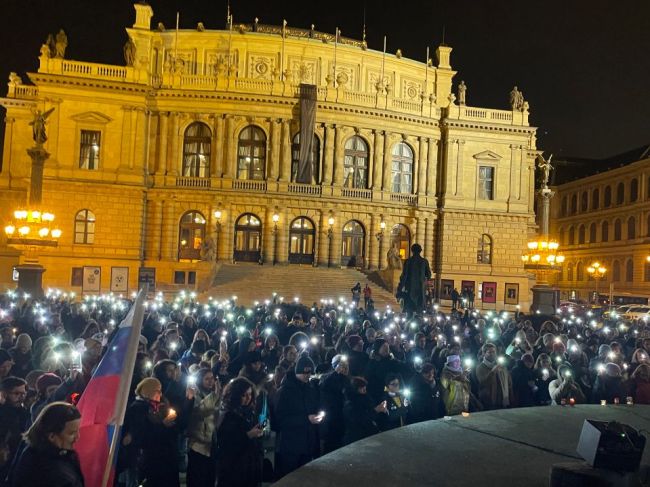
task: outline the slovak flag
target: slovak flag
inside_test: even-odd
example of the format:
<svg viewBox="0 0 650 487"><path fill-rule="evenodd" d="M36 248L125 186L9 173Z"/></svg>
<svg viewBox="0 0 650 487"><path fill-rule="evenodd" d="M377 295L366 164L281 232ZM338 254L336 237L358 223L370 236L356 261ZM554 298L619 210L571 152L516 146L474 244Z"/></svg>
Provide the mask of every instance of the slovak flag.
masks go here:
<svg viewBox="0 0 650 487"><path fill-rule="evenodd" d="M104 487L113 485L120 434L120 428L123 424L142 325L144 312L143 302L146 295L146 290L141 290L127 315L120 324L107 350L86 387L77 405L81 415L79 438L74 447L79 457L85 485L92 487Z"/></svg>

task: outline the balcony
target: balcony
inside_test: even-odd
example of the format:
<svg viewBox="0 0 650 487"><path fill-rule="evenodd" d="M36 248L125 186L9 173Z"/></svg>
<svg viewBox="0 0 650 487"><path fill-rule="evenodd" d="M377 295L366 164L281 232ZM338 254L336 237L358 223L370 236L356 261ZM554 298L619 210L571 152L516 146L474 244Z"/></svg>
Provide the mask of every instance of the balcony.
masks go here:
<svg viewBox="0 0 650 487"><path fill-rule="evenodd" d="M365 189L349 188L341 188L341 196L347 198L359 199L363 200L372 201L372 190Z"/></svg>
<svg viewBox="0 0 650 487"><path fill-rule="evenodd" d="M288 193L299 194L321 197L322 193L322 188L321 186L305 184L295 183L288 183Z"/></svg>
<svg viewBox="0 0 650 487"><path fill-rule="evenodd" d="M237 190L250 191L263 192L267 192L267 182L262 180L232 180L232 189Z"/></svg>
<svg viewBox="0 0 650 487"><path fill-rule="evenodd" d="M390 198L390 202L405 204L411 206L417 206L417 195L395 193L391 193Z"/></svg>
<svg viewBox="0 0 650 487"><path fill-rule="evenodd" d="M176 186L186 188L211 188L211 181L209 178L189 177L176 177Z"/></svg>

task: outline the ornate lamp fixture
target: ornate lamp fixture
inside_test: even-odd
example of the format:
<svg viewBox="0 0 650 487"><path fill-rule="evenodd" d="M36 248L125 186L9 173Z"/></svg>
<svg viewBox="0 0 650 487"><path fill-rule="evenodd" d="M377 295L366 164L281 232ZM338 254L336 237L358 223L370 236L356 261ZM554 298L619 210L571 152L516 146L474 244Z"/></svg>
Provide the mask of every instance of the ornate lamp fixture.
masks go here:
<svg viewBox="0 0 650 487"><path fill-rule="evenodd" d="M62 232L54 223L55 216L53 213L33 208L28 209L21 209L14 211L12 220L8 222L4 229L7 239L8 245L21 245L33 247L43 247L45 246L54 247L58 245L58 241L61 236Z"/></svg>

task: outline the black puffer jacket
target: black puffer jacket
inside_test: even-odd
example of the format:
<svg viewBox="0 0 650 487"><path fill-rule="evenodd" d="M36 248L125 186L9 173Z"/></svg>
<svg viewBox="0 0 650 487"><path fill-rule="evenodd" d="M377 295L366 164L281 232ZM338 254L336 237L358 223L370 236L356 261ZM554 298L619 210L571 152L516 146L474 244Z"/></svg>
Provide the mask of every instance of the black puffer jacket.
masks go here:
<svg viewBox="0 0 650 487"><path fill-rule="evenodd" d="M84 487L84 482L76 452L69 450L62 450L52 446L44 449L26 448L22 453L12 473L10 486L15 487Z"/></svg>

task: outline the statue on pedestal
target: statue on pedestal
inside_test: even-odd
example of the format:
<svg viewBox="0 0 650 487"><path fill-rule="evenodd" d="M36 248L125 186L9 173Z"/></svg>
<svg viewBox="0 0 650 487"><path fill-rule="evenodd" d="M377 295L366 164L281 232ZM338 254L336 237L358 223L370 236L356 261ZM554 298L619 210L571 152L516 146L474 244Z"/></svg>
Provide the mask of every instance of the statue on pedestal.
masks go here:
<svg viewBox="0 0 650 487"><path fill-rule="evenodd" d="M538 163L537 167L542 170L542 176L541 180L543 188L548 188L548 183L550 179L550 173L553 168L551 161L553 156L552 153L548 160L545 160L543 156L540 153L538 156Z"/></svg>
<svg viewBox="0 0 650 487"><path fill-rule="evenodd" d="M401 258L397 249L397 245L393 244L387 253L388 268L392 270L401 270L403 265Z"/></svg>
<svg viewBox="0 0 650 487"><path fill-rule="evenodd" d="M513 110L519 110L519 111L523 110L524 104L523 92L519 91L517 87L518 86L514 86L512 91L510 93L510 105Z"/></svg>
<svg viewBox="0 0 650 487"><path fill-rule="evenodd" d="M462 80L458 86L458 95L459 105L465 105L466 103L466 93L467 87L463 80Z"/></svg>
<svg viewBox="0 0 650 487"><path fill-rule="evenodd" d="M65 55L65 51L67 47L68 43L67 35L65 33L62 28L56 36L55 48L56 57L63 59Z"/></svg>
<svg viewBox="0 0 650 487"><path fill-rule="evenodd" d="M136 57L136 45L130 37L124 46L124 56L126 65L130 67L134 66Z"/></svg>
<svg viewBox="0 0 650 487"><path fill-rule="evenodd" d="M54 107L44 112L38 111L34 113L34 120L28 124L33 125L33 139L37 146L42 146L47 140L46 130L45 128L46 120L49 116L54 110Z"/></svg>

